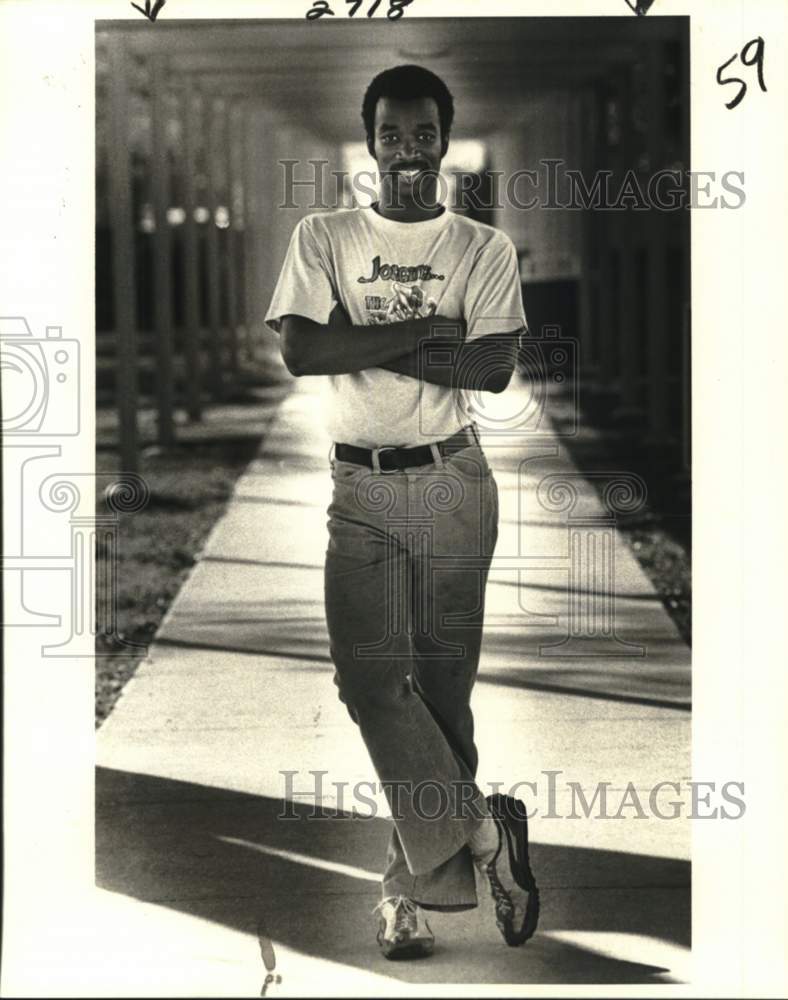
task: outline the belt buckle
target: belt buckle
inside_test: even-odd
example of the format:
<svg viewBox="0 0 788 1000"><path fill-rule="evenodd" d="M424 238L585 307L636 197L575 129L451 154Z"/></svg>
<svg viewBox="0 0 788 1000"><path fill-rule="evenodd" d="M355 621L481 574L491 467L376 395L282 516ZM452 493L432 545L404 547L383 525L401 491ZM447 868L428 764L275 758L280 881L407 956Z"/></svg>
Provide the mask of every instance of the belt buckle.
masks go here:
<svg viewBox="0 0 788 1000"><path fill-rule="evenodd" d="M374 472L384 475L394 473L398 471L396 468L392 469L383 469L380 464L380 454L387 451L393 451L397 450L396 446L385 446L372 449L372 467Z"/></svg>

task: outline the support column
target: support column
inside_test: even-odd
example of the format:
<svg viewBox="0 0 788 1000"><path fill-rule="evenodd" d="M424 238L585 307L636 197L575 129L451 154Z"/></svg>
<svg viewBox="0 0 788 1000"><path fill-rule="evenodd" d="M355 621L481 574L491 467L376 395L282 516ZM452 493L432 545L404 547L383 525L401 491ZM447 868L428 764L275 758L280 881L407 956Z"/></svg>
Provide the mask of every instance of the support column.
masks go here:
<svg viewBox="0 0 788 1000"><path fill-rule="evenodd" d="M115 322L116 352L116 391L119 419L121 467L124 471L137 472L139 467L139 446L137 420L138 393L136 307L136 270L132 197L129 155L128 122L130 113L128 59L125 40L122 35L113 33L109 40L111 71L109 75L111 118L111 140L109 152L109 208L112 237L112 288Z"/></svg>
<svg viewBox="0 0 788 1000"><path fill-rule="evenodd" d="M220 315L220 284L218 231L216 223L216 217L218 206L217 121L215 102L213 98L206 96L206 159L208 182L208 205L210 216L207 225L207 265L209 325L209 348L208 352L210 360L209 379L213 399L220 400L224 397L223 370L222 329Z"/></svg>
<svg viewBox="0 0 788 1000"><path fill-rule="evenodd" d="M167 215L171 199L171 183L167 136L167 105L166 101L167 69L164 57L157 53L152 56L152 76L153 192L155 217L154 248L154 315L157 349L158 442L166 448L175 444L174 406L174 392L172 290L172 235Z"/></svg>
<svg viewBox="0 0 788 1000"><path fill-rule="evenodd" d="M636 327L635 284L637 275L636 260L636 247L631 237L631 223L624 226L619 254L619 326L620 359L620 404L616 410L616 416L620 419L630 420L638 418L642 412L638 404L640 396L639 375L637 367L637 357L638 339L642 333Z"/></svg>
<svg viewBox="0 0 788 1000"><path fill-rule="evenodd" d="M668 339L667 320L667 244L665 224L672 216L660 211L652 211L653 215L649 245L647 281L647 354L646 379L648 398L648 438L650 444L659 446L667 443L669 438L667 350ZM650 45L648 55L647 89L648 111L648 130L647 134L649 162L653 171L660 169L663 163L661 133L664 110L664 92L661 50Z"/></svg>
<svg viewBox="0 0 788 1000"><path fill-rule="evenodd" d="M682 312L683 335L682 370L681 382L683 399L682 414L682 470L687 477L691 476L692 457L691 447L692 443L691 376L691 311L689 299L684 302ZM684 264L685 274L689 271L685 260Z"/></svg>
<svg viewBox="0 0 788 1000"><path fill-rule="evenodd" d="M200 123L194 92L187 81L181 91L182 113L184 132L184 174L185 210L186 216L184 224L184 342L183 347L185 366L185 395L187 412L190 421L194 422L202 420L201 399L200 305L199 262L199 235L195 217L196 201L196 137Z"/></svg>
<svg viewBox="0 0 788 1000"><path fill-rule="evenodd" d="M248 296L247 267L250 251L248 167L248 110L246 102L241 102L239 114L238 139L238 166L237 175L239 188L238 193L240 217L239 221L240 229L237 236L239 260L238 287L239 321L242 331L242 337L246 360L250 363L254 363L254 356L251 346L251 337Z"/></svg>
<svg viewBox="0 0 788 1000"><path fill-rule="evenodd" d="M597 240L596 246L599 275L598 291L599 295L599 322L598 355L599 388L604 393L614 392L616 385L616 354L617 346L616 327L618 323L616 273L614 266L614 254L618 213L608 211L594 214L594 223ZM601 80L596 94L597 104L602 104L598 121L599 132L597 138L598 162L613 173L609 180L611 192L615 191L620 179L615 154L611 149L608 139L607 110L603 102L608 84L608 80Z"/></svg>
<svg viewBox="0 0 788 1000"><path fill-rule="evenodd" d="M254 142L253 121L254 107L248 100L244 105L244 115L242 125L242 150L243 154L241 165L245 193L244 204L244 320L246 331L247 352L252 363L257 362L259 353L258 347L261 321L260 310L260 276L255 274L259 267L259 261L256 255L260 208L260 192L256 188L254 182Z"/></svg>
<svg viewBox="0 0 788 1000"><path fill-rule="evenodd" d="M620 258L615 256L616 250L613 231L617 220L608 217L609 225L600 227L599 258L600 279L599 288L600 335L599 340L599 388L606 393L614 392L618 389L616 353L618 348L617 326L619 321L617 297L619 288L617 262Z"/></svg>
<svg viewBox="0 0 788 1000"><path fill-rule="evenodd" d="M619 408L626 406L627 383L631 378L633 362L632 323L633 310L632 265L633 244L631 240L632 212L609 211L604 214L602 229L604 236L603 286L601 290L602 336L602 362L604 390L615 392ZM615 197L621 188L627 171L632 165L629 154L632 144L630 113L631 74L628 67L622 66L613 72L619 131L618 142L612 147L606 142L606 156L613 174L610 180L610 196Z"/></svg>
<svg viewBox="0 0 788 1000"><path fill-rule="evenodd" d="M682 440L683 468L688 478L691 474L692 453L691 449L692 437L692 357L691 266L691 212L685 212L681 222L682 240L682 253L683 321L684 327L682 381L684 395ZM681 134L682 150L688 157L690 148L690 124L691 105L689 55L687 49L689 44L688 40L683 40L681 48L680 88L682 116ZM686 163L688 169L692 164Z"/></svg>
<svg viewBox="0 0 788 1000"><path fill-rule="evenodd" d="M580 351L578 377L582 383L593 377L597 366L598 352L598 337L597 318L594 313L594 289L599 280L599 262L596 255L596 242L594 230L594 209L583 210L581 217L581 267L579 283L579 327L578 334ZM585 89L573 103L573 125L579 138L579 150L578 163L570 165L579 167L586 184L591 183L595 158L593 154L594 150L596 123L596 113L593 90Z"/></svg>
<svg viewBox="0 0 788 1000"><path fill-rule="evenodd" d="M637 306L636 297L638 237L641 230L640 217L628 200L626 209L622 214L622 228L619 245L619 317L620 403L616 413L618 419L629 421L643 417L642 396L638 361L640 340L643 332L637 328ZM633 111L633 92L635 84L635 74L629 69L622 72L621 89L621 111L622 139L621 143L622 181L630 169L634 168L636 160L635 129Z"/></svg>
<svg viewBox="0 0 788 1000"><path fill-rule="evenodd" d="M226 136L225 141L228 207L229 213L229 226L227 230L227 251L226 256L227 276L228 341L230 356L230 367L232 372L236 373L239 367L238 344L238 266L236 247L237 205L235 187L235 159L233 153L235 130L233 126L234 113L233 102L228 97L225 110L226 122Z"/></svg>

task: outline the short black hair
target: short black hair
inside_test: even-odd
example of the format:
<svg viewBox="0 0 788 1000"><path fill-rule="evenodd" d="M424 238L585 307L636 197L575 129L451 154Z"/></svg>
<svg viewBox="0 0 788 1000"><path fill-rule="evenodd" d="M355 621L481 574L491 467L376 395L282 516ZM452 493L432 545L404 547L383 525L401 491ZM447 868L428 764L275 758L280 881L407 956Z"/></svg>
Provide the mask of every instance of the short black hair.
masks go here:
<svg viewBox="0 0 788 1000"><path fill-rule="evenodd" d="M435 100L438 107L442 141L445 143L450 132L454 116L454 101L451 93L442 79L426 68L411 64L406 64L387 69L376 76L367 88L362 105L362 117L366 131L368 146L373 142L375 112L378 101L381 97L386 97L404 100L428 97Z"/></svg>

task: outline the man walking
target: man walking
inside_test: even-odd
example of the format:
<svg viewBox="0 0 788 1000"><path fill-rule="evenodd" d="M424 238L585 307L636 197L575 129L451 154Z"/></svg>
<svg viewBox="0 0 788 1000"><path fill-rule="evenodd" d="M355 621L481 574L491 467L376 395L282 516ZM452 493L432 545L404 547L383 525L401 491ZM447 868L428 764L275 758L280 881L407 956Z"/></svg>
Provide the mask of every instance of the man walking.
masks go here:
<svg viewBox="0 0 788 1000"><path fill-rule="evenodd" d="M280 334L283 357L292 374L328 376L328 430L334 442L325 575L326 615L338 691L360 731L390 804L394 822L382 883L378 943L388 959L430 955L434 941L423 910L466 910L477 905L474 870L486 880L495 904L495 919L508 945L523 944L537 927L539 896L529 865L524 805L506 796L484 796L474 781L477 759L470 702L481 647L486 579L497 537L498 490L479 441L470 406L473 391L503 392L512 376L519 334L526 328L515 248L502 232L450 212L436 198L440 165L447 150L454 112L452 96L441 79L422 67L400 66L377 75L368 88L361 108L369 151L380 168L380 197L374 206L308 216L296 226L266 320Z"/></svg>

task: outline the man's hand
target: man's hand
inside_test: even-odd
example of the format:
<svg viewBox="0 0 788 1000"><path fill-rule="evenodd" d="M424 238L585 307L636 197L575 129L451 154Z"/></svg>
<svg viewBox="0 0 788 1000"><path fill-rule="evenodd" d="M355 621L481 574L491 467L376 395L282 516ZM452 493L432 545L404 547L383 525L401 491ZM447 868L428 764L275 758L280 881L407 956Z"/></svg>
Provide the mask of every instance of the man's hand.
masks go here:
<svg viewBox="0 0 788 1000"><path fill-rule="evenodd" d="M486 335L470 342L465 341L467 326L461 322L461 335L425 337L417 350L403 357L380 363L378 367L430 383L457 389L462 388L495 392L502 392L508 385L514 370L520 333ZM448 320L449 324L457 325L457 321Z"/></svg>

